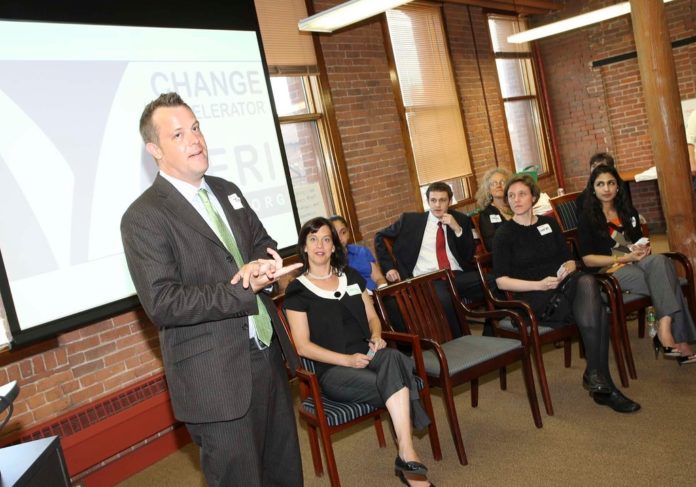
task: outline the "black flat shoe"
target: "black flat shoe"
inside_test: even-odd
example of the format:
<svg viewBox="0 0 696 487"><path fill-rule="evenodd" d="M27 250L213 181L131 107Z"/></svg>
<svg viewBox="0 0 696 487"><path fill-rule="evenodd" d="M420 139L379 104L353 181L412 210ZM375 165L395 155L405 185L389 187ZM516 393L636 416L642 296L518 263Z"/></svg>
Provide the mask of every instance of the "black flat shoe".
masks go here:
<svg viewBox="0 0 696 487"><path fill-rule="evenodd" d="M397 455L395 462L395 469L396 475L399 475L399 472L412 473L418 475L426 475L428 470L426 466L421 463L413 461L407 462L403 460Z"/></svg>
<svg viewBox="0 0 696 487"><path fill-rule="evenodd" d="M403 484L410 486L411 485L405 475L409 475L413 480L418 481L428 481L430 487L435 487L435 484L430 483L425 475L415 474L405 474L404 471L397 470L397 476Z"/></svg>
<svg viewBox="0 0 696 487"><path fill-rule="evenodd" d="M612 385L605 377L595 370L587 371L583 374L583 387L592 394L605 395L610 395L613 389Z"/></svg>
<svg viewBox="0 0 696 487"><path fill-rule="evenodd" d="M600 405L605 405L617 412L624 413L632 413L638 411L641 407L639 404L631 400L622 394L618 389L614 388L610 394L593 394L592 396L595 402Z"/></svg>

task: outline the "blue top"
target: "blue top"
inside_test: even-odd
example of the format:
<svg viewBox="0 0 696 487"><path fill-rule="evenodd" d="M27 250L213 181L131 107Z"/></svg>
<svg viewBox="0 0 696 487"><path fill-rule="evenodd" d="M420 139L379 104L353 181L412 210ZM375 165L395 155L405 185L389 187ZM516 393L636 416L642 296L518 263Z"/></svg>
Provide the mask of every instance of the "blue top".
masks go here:
<svg viewBox="0 0 696 487"><path fill-rule="evenodd" d="M348 265L357 271L366 280L366 288L371 291L377 287L376 283L371 279L372 267L372 263L376 261L374 257L368 248L363 246L352 244L347 244L347 255Z"/></svg>

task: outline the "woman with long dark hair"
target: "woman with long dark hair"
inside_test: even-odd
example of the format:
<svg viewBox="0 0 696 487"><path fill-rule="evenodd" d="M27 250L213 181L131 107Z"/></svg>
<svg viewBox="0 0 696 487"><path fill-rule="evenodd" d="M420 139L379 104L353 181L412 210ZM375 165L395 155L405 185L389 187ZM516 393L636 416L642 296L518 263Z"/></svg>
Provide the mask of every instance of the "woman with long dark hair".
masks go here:
<svg viewBox="0 0 696 487"><path fill-rule="evenodd" d="M398 350L387 348L381 336L381 325L365 286L365 281L359 273L346 265L346 254L336 231L328 219L319 217L306 222L301 229L298 241L298 252L303 263L303 274L289 284L285 296L285 307L294 342L300 355L317 362L316 371L322 391L327 397L338 401L367 403L377 407L386 407L391 417L398 443L398 454L395 461L395 471L403 483L414 486L428 486L427 469L420 461L412 442L412 427L420 430L430 425L430 419L421 405L413 373L413 362Z"/></svg>
<svg viewBox="0 0 696 487"><path fill-rule="evenodd" d="M599 166L593 170L587 184L586 192L589 196L584 203L578 226L579 247L584 262L590 272L609 272L617 279L623 291L651 297L657 314L658 330L653 340L656 352L662 351L665 356L676 357L678 364L696 363L696 356L691 349L688 342L696 340L696 329L681 289L678 277L669 258L659 254L652 254L648 239L644 239L638 213L631 203L625 190L625 185L615 168L608 166Z"/></svg>
<svg viewBox="0 0 696 487"><path fill-rule="evenodd" d="M505 190L506 199L514 216L497 230L493 246L493 268L498 288L512 292L515 298L527 302L543 325L553 327L572 322L577 324L586 352L587 367L583 375L582 383L597 404L606 405L618 412L629 413L639 410L640 406L622 394L611 380L608 364L609 332L608 317L603 305L598 285L593 276L578 272L559 226L555 219L533 213L533 207L540 195L540 189L529 175L516 175L508 181Z"/></svg>

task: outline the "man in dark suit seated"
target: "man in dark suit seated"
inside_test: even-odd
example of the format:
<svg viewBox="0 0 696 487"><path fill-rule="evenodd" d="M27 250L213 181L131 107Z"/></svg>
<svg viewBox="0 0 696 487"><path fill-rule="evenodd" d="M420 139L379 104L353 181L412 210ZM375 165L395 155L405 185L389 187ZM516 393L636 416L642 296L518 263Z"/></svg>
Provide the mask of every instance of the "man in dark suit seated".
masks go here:
<svg viewBox="0 0 696 487"><path fill-rule="evenodd" d="M204 175L208 169L207 147L198 121L190 107L175 93L166 93L147 105L141 117L140 130L146 149L156 161L160 172L153 183L126 211L121 221L121 231L127 263L140 301L147 315L158 329L163 363L175 418L184 423L200 450L201 465L208 486L276 486L299 487L303 485L299 448L290 392L279 345L290 345L269 298L262 292L278 278L295 267L284 267L273 241L237 186L223 179Z"/></svg>
<svg viewBox="0 0 696 487"><path fill-rule="evenodd" d="M478 274L472 261L475 248L470 218L462 213L449 209L453 194L449 184L437 182L430 185L426 192L429 207L429 211L421 213L405 213L393 224L377 233L375 237L375 248L380 266L388 281L395 282L445 268L450 268L454 272L456 286L461 298L470 301L478 301L483 299L483 293ZM454 337L461 336L456 316L443 283L438 292L444 305ZM392 238L394 242L392 251L397 262L397 269L384 243L384 237Z"/></svg>

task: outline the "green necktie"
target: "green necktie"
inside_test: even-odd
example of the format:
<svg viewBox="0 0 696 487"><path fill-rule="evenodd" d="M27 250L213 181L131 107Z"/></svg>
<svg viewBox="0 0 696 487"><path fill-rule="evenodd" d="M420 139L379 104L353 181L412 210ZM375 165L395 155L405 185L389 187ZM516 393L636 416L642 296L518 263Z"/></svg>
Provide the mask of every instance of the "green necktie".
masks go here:
<svg viewBox="0 0 696 487"><path fill-rule="evenodd" d="M244 261L242 257L233 235L211 203L206 189L202 188L197 192L209 216L216 234L235 260L236 264L240 269L244 265ZM259 314L254 316L254 322L256 329L256 335L260 341L266 345L270 344L273 332L270 318L264 305L258 295L256 297Z"/></svg>

